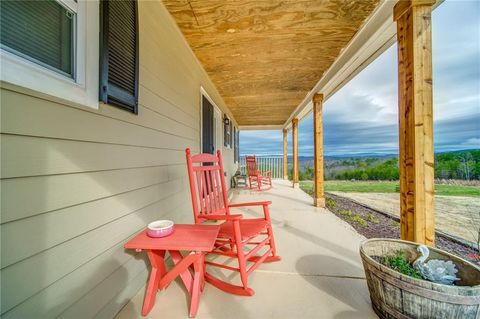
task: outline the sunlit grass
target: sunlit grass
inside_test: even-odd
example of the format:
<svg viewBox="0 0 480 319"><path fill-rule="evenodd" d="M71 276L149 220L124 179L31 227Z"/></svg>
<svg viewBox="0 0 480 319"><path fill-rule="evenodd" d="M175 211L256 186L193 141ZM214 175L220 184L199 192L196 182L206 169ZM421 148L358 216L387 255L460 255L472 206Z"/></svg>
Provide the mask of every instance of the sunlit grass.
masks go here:
<svg viewBox="0 0 480 319"><path fill-rule="evenodd" d="M394 193L399 191L399 185L398 181L341 181L336 180L332 181L325 181L325 191L354 192L377 193ZM480 187L474 186L451 185L441 184L437 184L435 187L435 191L436 195L451 196L467 196L480 197ZM300 181L300 187L306 192L310 194L312 193L313 183L312 181Z"/></svg>

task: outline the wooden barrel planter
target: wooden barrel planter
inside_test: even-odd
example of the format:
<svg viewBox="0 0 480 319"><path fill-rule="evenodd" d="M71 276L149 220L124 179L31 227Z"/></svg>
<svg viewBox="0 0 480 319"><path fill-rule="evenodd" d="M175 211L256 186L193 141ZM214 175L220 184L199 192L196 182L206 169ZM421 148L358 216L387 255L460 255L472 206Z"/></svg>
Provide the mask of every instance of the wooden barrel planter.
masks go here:
<svg viewBox="0 0 480 319"><path fill-rule="evenodd" d="M475 265L460 258L438 249L430 248L430 259L450 260L455 263L459 271L456 276L462 279L453 286L438 284L404 275L377 262L372 256L381 256L392 255L398 250L403 250L408 261L412 262L420 255L416 250L417 244L406 241L390 239L370 239L362 243L360 252L365 272L373 308L379 317L387 319L394 318L420 318L425 319L432 318L443 318L480 319L480 268Z"/></svg>

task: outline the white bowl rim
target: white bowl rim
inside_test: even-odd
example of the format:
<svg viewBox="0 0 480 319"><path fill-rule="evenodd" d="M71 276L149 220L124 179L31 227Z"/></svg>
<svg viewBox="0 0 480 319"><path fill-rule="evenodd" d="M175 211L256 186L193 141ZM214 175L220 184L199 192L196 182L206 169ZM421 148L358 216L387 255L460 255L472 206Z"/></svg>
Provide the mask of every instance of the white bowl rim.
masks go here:
<svg viewBox="0 0 480 319"><path fill-rule="evenodd" d="M157 220L148 224L147 227L152 230L162 230L170 228L174 225L174 222L170 220ZM158 227L159 226L155 226L159 224L166 224L166 226Z"/></svg>

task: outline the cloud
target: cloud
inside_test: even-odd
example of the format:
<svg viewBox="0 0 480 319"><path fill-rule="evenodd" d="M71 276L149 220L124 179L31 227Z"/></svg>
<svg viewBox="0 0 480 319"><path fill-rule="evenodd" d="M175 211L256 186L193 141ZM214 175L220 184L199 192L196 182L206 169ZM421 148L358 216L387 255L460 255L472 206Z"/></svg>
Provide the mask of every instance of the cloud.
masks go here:
<svg viewBox="0 0 480 319"><path fill-rule="evenodd" d="M274 131L241 131L240 138L240 153L243 155L278 155L282 154L283 150L283 133L279 130Z"/></svg>
<svg viewBox="0 0 480 319"><path fill-rule="evenodd" d="M480 1L459 1L447 0L434 11L432 20L433 46L434 139L436 152L480 147L480 18ZM324 151L326 155L340 155L364 153L380 153L389 154L398 152L397 49L394 44L324 104ZM262 132L241 132L241 154L282 154L282 131L264 131ZM311 113L299 124L299 154L305 156L313 156L313 121ZM289 133L289 145L291 154L291 138Z"/></svg>
<svg viewBox="0 0 480 319"><path fill-rule="evenodd" d="M465 141L461 144L463 148L467 149L475 148L479 148L480 146L480 138L476 138L470 138L466 141Z"/></svg>

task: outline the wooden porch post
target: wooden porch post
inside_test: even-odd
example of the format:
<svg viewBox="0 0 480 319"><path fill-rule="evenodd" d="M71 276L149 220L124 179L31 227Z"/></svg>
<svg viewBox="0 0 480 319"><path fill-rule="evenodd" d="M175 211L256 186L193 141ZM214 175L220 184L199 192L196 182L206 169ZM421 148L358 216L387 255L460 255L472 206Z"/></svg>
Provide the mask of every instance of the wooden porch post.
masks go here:
<svg viewBox="0 0 480 319"><path fill-rule="evenodd" d="M316 93L313 98L313 116L314 122L313 126L314 130L314 167L315 171L314 182L314 205L317 207L325 207L324 184L324 172L323 149L323 134L322 111L323 94Z"/></svg>
<svg viewBox="0 0 480 319"><path fill-rule="evenodd" d="M293 187L298 189L299 185L298 172L298 120L299 119L295 118L292 121L292 134L293 154Z"/></svg>
<svg viewBox="0 0 480 319"><path fill-rule="evenodd" d="M283 176L284 180L288 180L288 156L287 158L288 152L287 133L287 129L283 129Z"/></svg>
<svg viewBox="0 0 480 319"><path fill-rule="evenodd" d="M432 67L431 10L435 0L410 0L398 2L394 9L394 18L397 24L399 103L399 149L401 238L433 246L435 239L434 186L433 118L432 95Z"/></svg>

